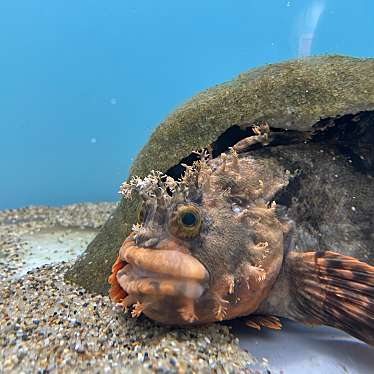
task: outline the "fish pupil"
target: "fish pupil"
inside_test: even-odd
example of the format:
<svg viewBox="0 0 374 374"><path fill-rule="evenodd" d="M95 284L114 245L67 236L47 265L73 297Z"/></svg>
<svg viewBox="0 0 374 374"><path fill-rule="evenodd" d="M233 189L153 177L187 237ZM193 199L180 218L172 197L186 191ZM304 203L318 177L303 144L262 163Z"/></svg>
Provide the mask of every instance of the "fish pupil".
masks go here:
<svg viewBox="0 0 374 374"><path fill-rule="evenodd" d="M181 217L181 222L186 226L193 226L196 224L197 220L197 218L195 214L191 212L185 212Z"/></svg>

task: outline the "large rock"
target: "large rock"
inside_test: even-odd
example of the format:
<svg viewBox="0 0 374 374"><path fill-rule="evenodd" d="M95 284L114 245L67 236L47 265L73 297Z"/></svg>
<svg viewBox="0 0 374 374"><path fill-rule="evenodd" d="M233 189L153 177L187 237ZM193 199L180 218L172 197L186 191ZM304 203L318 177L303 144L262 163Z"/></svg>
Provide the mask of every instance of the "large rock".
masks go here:
<svg viewBox="0 0 374 374"><path fill-rule="evenodd" d="M135 159L130 171L130 175L144 176L154 169L175 174L175 167L183 158L187 160L192 151L214 143L225 131L234 126L265 121L273 128L311 132L315 125L323 119L336 119L345 115L374 110L374 59L363 59L340 56L323 56L285 62L251 70L230 81L205 90L188 101L168 116L155 130L146 144ZM67 275L68 279L76 282L92 292L104 293L109 289L106 281L121 244L130 231L135 220L137 201L126 201L122 199L114 212L94 240L90 243L82 257L80 257Z"/></svg>

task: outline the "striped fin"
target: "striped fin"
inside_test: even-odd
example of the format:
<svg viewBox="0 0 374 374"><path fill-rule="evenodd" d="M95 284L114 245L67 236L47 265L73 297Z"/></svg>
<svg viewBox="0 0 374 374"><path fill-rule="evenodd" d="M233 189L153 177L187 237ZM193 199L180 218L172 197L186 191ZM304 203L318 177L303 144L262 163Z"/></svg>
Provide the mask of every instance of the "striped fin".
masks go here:
<svg viewBox="0 0 374 374"><path fill-rule="evenodd" d="M351 257L343 255L330 251L324 252L309 252L296 254L291 262L291 266L288 270L294 285L292 292L296 300L297 314L301 316L299 320L307 323L328 325L340 329L370 345L374 345L374 267Z"/></svg>

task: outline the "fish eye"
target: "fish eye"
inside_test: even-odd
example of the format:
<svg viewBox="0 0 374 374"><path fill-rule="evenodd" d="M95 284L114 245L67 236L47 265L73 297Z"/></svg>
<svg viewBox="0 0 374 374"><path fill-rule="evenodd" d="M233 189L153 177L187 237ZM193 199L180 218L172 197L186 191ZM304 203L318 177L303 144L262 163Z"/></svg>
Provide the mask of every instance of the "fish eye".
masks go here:
<svg viewBox="0 0 374 374"><path fill-rule="evenodd" d="M198 219L198 218L195 213L196 212L185 212L181 215L180 219L183 225L190 227L195 225Z"/></svg>
<svg viewBox="0 0 374 374"><path fill-rule="evenodd" d="M202 221L200 213L198 208L193 205L179 205L175 211L172 215L169 225L170 231L175 235L182 238L192 238L198 235L201 229Z"/></svg>

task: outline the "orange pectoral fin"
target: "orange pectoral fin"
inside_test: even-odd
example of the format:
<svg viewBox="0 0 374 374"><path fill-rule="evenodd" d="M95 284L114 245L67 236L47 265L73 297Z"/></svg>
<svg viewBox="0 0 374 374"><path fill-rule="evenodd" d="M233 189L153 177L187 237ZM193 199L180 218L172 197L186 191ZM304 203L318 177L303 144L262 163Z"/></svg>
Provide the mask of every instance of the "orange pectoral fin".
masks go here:
<svg viewBox="0 0 374 374"><path fill-rule="evenodd" d="M117 303L121 302L127 295L127 294L122 288L118 282L117 279L117 275L118 271L122 269L126 264L126 262L122 261L119 256L118 256L115 262L112 267L112 272L108 279L108 282L111 286L109 290L109 295L112 300Z"/></svg>
<svg viewBox="0 0 374 374"><path fill-rule="evenodd" d="M293 293L301 321L312 320L316 323L323 324L338 328L370 345L374 345L374 267L369 265L354 258L329 251L324 252L310 252L292 255L293 259L290 271L294 284Z"/></svg>

